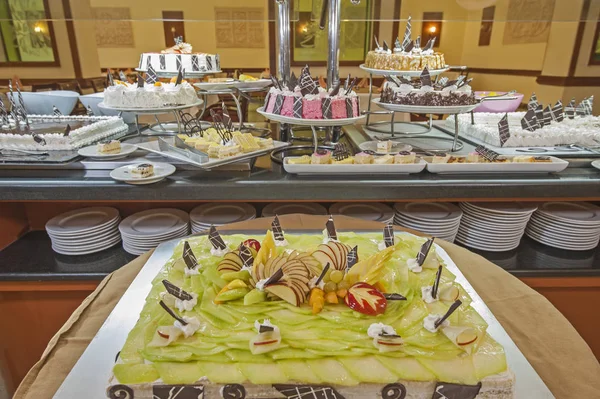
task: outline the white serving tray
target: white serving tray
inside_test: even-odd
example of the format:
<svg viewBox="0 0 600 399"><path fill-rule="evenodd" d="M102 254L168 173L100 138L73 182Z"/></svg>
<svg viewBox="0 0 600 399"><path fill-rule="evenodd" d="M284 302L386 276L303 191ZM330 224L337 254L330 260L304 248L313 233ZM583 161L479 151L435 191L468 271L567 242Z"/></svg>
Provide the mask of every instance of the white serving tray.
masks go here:
<svg viewBox="0 0 600 399"><path fill-rule="evenodd" d="M365 115L361 115L357 117L350 118L332 119L306 119L283 116L276 114L268 113L264 111L264 107L257 108L257 112L267 118L277 122L290 124L294 125L313 126L339 126L352 125L365 118Z"/></svg>
<svg viewBox="0 0 600 399"><path fill-rule="evenodd" d="M152 286L152 281L171 257L176 246L183 239L175 239L159 245L124 294L60 387L53 398L58 399L84 398L89 399L106 399L105 391L109 384L116 355L122 348L131 329L135 326ZM515 375L515 399L549 399L554 397L543 381L501 325L446 252L438 245L434 243L437 254L441 257L449 271L456 275L456 280L472 298L471 306L479 313L488 324L488 333L505 349L508 365ZM321 230L285 231L290 234L322 234ZM227 234L256 234L257 231L227 231ZM396 233L397 236L410 233Z"/></svg>
<svg viewBox="0 0 600 399"><path fill-rule="evenodd" d="M382 103L379 98L372 100L373 103L382 108L389 111L410 113L427 114L457 114L470 112L479 106L479 102L471 105L449 106L426 106L406 105Z"/></svg>
<svg viewBox="0 0 600 399"><path fill-rule="evenodd" d="M140 114L153 114L170 113L174 111L182 110L194 107L199 107L205 102L201 99L198 99L198 101L192 104L182 105L168 105L158 108L133 108L129 107L123 108L113 107L105 105L104 102L100 102L97 106L101 109L123 112L130 112Z"/></svg>
<svg viewBox="0 0 600 399"><path fill-rule="evenodd" d="M369 68L364 65L366 64L361 64L359 67L363 70L369 73L374 75L385 76L399 76L397 75L403 76L418 77L422 74L422 70L416 71L384 70ZM429 70L430 76L436 76L445 72L449 70L449 66L446 66L446 68L440 69L435 69Z"/></svg>
<svg viewBox="0 0 600 399"><path fill-rule="evenodd" d="M377 174L405 174L418 173L424 170L426 166L426 162L420 158L418 162L411 164L291 164L288 162L290 158L298 158L296 157L285 157L283 163L284 169L289 173L301 175L354 175Z"/></svg>
<svg viewBox="0 0 600 399"><path fill-rule="evenodd" d="M427 170L432 173L445 174L460 174L483 173L549 173L562 171L568 167L569 162L555 157L550 157L552 161L547 163L543 162L536 163L532 162L522 163L517 162L497 163L429 163L430 157L426 157L427 165Z"/></svg>
<svg viewBox="0 0 600 399"><path fill-rule="evenodd" d="M137 144L138 148L154 153L159 154L165 157L174 159L208 170L220 166L247 160L270 153L273 150L289 146L291 144L274 140L272 148L261 149L254 151L222 159L216 158L210 158L208 162L202 163L196 162L185 156L174 151L162 151L159 147L158 141L150 141Z"/></svg>
<svg viewBox="0 0 600 399"><path fill-rule="evenodd" d="M273 84L270 79L261 79L254 81L241 81L233 79L231 81L223 82L204 82L194 83L194 86L199 89L207 91L216 90L223 90L232 88L245 89L263 89Z"/></svg>

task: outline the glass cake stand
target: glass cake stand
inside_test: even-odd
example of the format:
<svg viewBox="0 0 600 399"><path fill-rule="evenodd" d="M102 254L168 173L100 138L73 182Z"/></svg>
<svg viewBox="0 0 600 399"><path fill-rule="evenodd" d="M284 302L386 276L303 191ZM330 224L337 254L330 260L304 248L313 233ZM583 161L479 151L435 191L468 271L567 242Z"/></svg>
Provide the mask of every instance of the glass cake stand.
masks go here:
<svg viewBox="0 0 600 399"><path fill-rule="evenodd" d="M153 115L157 123L150 125L149 129L150 133L146 133L143 135L168 135L181 134L185 132L182 128L182 121L178 111L200 106L206 103L201 98L196 103L184 105L167 105L157 108L131 108L111 107L106 105L102 102L98 104L99 108L107 110L118 111L120 117L123 112L133 113L135 116L135 121L138 136L142 134L139 128L139 115ZM158 115L171 113L175 116L176 126L176 130L167 129L164 122L162 122L158 119ZM160 129L155 129L157 127Z"/></svg>

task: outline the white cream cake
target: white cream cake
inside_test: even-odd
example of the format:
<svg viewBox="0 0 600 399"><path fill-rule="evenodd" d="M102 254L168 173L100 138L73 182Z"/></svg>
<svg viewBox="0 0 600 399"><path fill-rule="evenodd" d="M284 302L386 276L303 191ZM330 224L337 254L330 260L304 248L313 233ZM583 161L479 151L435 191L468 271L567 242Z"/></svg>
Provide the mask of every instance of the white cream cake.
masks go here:
<svg viewBox="0 0 600 399"><path fill-rule="evenodd" d="M152 85L147 84L142 87L138 87L137 84L120 83L106 88L104 92L104 104L111 107L120 108L138 108L142 109L153 108L161 108L167 105L190 105L198 102L199 100L194 87L185 81L178 85L174 83L163 83Z"/></svg>
<svg viewBox="0 0 600 399"><path fill-rule="evenodd" d="M566 118L561 122L553 122L532 132L522 128L521 122L526 112L507 113L510 132L510 138L505 142L504 147L550 147L563 145L576 144L587 146L592 146L600 144L600 117L594 116L577 116L573 119ZM460 133L470 136L496 147L501 147L498 124L505 114L501 113L474 113L474 126L471 122L471 114L462 114L458 117ZM447 127L454 128L454 116L449 116L446 121Z"/></svg>
<svg viewBox="0 0 600 399"><path fill-rule="evenodd" d="M0 126L0 149L43 150L74 150L84 146L93 144L99 141L121 137L126 134L128 127L119 116L64 116L42 115L28 115L29 129L21 121L18 127L11 118L8 125Z"/></svg>
<svg viewBox="0 0 600 399"><path fill-rule="evenodd" d="M220 72L220 59L218 54L194 53L191 44L182 42L170 48L160 52L146 53L141 54L138 67L139 70L146 72L151 67L158 73L177 74L180 68L185 69L186 73L211 73Z"/></svg>

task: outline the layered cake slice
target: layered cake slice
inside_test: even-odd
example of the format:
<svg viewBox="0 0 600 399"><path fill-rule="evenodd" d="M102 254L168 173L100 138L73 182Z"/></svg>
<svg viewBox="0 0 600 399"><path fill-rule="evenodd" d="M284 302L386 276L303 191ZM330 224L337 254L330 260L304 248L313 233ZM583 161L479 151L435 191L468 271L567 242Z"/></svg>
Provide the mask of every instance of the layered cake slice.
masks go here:
<svg viewBox="0 0 600 399"><path fill-rule="evenodd" d="M117 140L113 140L107 143L98 143L97 148L97 152L101 154L117 154L121 152L121 143Z"/></svg>
<svg viewBox="0 0 600 399"><path fill-rule="evenodd" d="M406 234L394 235L391 224L381 233L337 232L332 218L328 221L323 234L285 234L276 218L267 234L222 236L213 227L207 236L193 237L179 244L172 257L158 274L138 320L119 354L107 392L109 398L143 398L164 399L178 397L212 399L330 398L335 399L380 398L452 398L513 398L514 377L507 366L504 350L487 332L487 323L471 305L471 298L438 255L433 241Z"/></svg>
<svg viewBox="0 0 600 399"><path fill-rule="evenodd" d="M154 166L151 164L144 163L146 164L140 164L131 169L131 173L132 177L137 178L145 178L150 177L154 175Z"/></svg>

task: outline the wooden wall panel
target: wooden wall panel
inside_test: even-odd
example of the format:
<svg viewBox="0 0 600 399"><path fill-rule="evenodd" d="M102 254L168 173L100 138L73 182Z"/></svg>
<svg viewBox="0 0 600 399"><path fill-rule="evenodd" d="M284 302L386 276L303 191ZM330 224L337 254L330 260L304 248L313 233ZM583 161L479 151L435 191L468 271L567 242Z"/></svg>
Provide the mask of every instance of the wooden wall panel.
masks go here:
<svg viewBox="0 0 600 399"><path fill-rule="evenodd" d="M0 202L0 250L7 246L18 238L23 234L28 231L29 228L24 204L20 203L4 203Z"/></svg>

